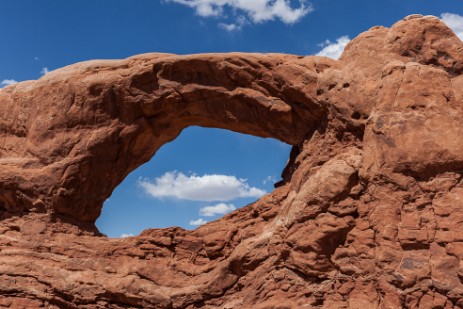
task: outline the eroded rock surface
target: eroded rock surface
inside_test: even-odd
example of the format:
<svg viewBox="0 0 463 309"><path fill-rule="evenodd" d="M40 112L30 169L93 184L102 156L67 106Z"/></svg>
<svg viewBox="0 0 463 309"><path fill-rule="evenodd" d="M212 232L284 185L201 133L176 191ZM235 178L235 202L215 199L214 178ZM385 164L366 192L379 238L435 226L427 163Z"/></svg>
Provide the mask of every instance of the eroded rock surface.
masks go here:
<svg viewBox="0 0 463 309"><path fill-rule="evenodd" d="M339 61L314 56L304 57L276 54L212 54L185 56L149 54L116 61L93 61L76 64L53 72L36 81L23 82L0 90L0 306L14 308L444 308L463 308L463 43L437 17L410 16L389 28L375 27L352 40ZM99 234L94 225L104 201L129 172L150 159L162 145L176 138L183 128L192 125L222 128L258 136L276 138L294 146L280 186L257 202L190 232L179 228L145 230L140 236L123 239L109 239Z"/></svg>

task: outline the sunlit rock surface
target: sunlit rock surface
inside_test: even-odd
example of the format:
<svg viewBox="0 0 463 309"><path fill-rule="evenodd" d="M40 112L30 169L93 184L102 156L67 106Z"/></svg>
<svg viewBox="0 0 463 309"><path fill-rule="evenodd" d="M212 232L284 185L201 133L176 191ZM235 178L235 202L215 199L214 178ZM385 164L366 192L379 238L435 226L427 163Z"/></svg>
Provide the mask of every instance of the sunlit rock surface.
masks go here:
<svg viewBox="0 0 463 309"><path fill-rule="evenodd" d="M437 17L413 15L388 28L376 27L358 36L347 47L339 62L323 57L274 54L213 54L182 56L166 54L145 54L122 60L84 62L57 70L36 81L23 82L0 90L0 307L15 308L444 308L463 308L463 43ZM221 128L263 137L273 137L294 146L280 186L257 202L190 232L179 228L145 230L140 236L109 240L94 227L104 201L127 174L151 158L162 145L176 138L183 128L193 125Z"/></svg>

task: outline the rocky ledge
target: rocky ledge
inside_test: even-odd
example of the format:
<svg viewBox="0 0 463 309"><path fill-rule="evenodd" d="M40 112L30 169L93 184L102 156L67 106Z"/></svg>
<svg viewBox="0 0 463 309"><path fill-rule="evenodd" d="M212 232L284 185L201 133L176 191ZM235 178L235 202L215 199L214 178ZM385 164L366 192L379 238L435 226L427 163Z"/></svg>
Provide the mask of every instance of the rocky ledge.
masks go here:
<svg viewBox="0 0 463 309"><path fill-rule="evenodd" d="M388 28L375 27L353 39L338 62L324 57L274 54L211 54L184 56L165 54L147 54L116 61L93 61L80 63L51 72L37 81L26 81L0 90L0 306L10 308L420 308L463 308L463 44L448 27L435 17L413 15ZM192 125L221 128L258 136L275 138L294 146L279 187L254 203L190 232L179 228L145 230L140 236L112 240L99 233L94 224L100 213L103 202L129 173L152 157L162 145L174 139L185 128Z"/></svg>

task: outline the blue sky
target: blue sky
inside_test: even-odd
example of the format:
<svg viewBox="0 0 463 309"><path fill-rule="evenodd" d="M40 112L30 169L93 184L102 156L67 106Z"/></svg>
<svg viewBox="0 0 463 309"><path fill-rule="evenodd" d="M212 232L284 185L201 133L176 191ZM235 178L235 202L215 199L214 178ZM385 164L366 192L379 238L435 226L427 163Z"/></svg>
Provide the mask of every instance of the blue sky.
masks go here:
<svg viewBox="0 0 463 309"><path fill-rule="evenodd" d="M391 0L383 1L349 0L320 0L306 1L272 0L73 0L18 0L12 1L0 0L0 25L2 32L0 55L0 87L19 81L38 78L46 72L77 62L92 59L117 59L148 52L164 52L182 54L213 52L279 52L303 55L320 54L336 58L350 39L376 25L388 26L408 15L416 13L441 17L462 39L463 35L463 0ZM274 181L278 180L289 154L290 147L275 140L258 138L221 130L192 127L185 130L176 140L160 149L152 160L129 175L106 203L97 224L101 231L112 237L137 234L145 228L179 226L190 229L203 222L217 219L225 213L254 201L261 195L272 190Z"/></svg>

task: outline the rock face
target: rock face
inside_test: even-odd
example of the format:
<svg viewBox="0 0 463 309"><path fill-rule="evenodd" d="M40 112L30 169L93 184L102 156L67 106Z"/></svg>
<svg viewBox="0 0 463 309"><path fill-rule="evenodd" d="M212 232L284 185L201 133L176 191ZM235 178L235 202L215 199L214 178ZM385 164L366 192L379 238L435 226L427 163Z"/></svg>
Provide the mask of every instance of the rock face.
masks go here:
<svg viewBox="0 0 463 309"><path fill-rule="evenodd" d="M374 27L351 41L339 61L314 56L306 57L276 54L212 54L187 56L149 54L118 61L93 61L73 65L53 72L36 81L23 82L0 90L0 306L15 308L445 308L463 308L463 43L438 18L414 15L397 23L390 28ZM186 127L193 125L222 128L258 136L276 138L294 146L280 186L256 202L191 232L178 228L147 230L135 238L109 239L99 233L94 225L104 201L127 174L151 158L162 145L174 139Z"/></svg>

